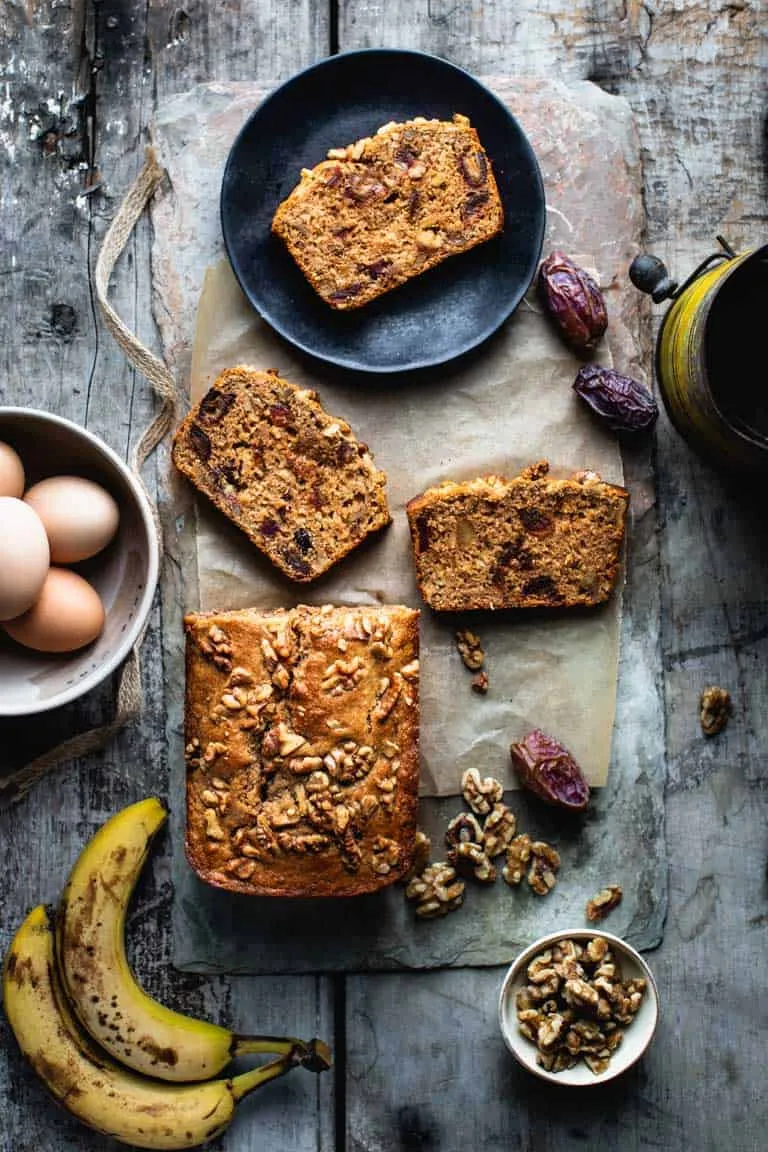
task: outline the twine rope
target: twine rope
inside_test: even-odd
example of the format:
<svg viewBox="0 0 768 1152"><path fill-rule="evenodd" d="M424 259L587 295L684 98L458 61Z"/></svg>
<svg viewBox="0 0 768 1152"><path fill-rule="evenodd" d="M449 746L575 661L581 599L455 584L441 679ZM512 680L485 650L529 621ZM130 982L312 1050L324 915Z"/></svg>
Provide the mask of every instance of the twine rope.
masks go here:
<svg viewBox="0 0 768 1152"><path fill-rule="evenodd" d="M108 287L114 267L144 210L165 176L152 148L147 148L142 171L126 194L107 232L98 256L95 272L96 295L105 324L133 367L144 375L162 404L131 453L127 463L147 496L159 542L162 547L162 535L157 510L140 476L142 465L172 427L180 397L172 374L165 364L145 347L124 323L108 301ZM0 781L0 808L6 808L22 799L38 780L61 762L75 759L104 748L123 727L139 715L143 702L140 665L140 650L147 626L147 620L120 671L115 703L115 716L110 722L67 739Z"/></svg>

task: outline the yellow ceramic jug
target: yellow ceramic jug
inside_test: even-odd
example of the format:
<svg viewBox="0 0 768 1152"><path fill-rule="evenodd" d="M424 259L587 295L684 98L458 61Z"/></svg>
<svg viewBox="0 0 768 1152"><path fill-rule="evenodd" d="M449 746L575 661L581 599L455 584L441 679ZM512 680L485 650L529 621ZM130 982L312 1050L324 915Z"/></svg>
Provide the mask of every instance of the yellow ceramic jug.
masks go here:
<svg viewBox="0 0 768 1152"><path fill-rule="evenodd" d="M768 326L768 245L738 254L718 235L721 249L702 262L680 287L670 278L661 260L645 254L635 258L629 272L632 283L658 303L667 298L673 301L662 321L656 344L656 374L662 401L675 428L697 452L714 465L741 472L768 473L768 391L765 325Z"/></svg>

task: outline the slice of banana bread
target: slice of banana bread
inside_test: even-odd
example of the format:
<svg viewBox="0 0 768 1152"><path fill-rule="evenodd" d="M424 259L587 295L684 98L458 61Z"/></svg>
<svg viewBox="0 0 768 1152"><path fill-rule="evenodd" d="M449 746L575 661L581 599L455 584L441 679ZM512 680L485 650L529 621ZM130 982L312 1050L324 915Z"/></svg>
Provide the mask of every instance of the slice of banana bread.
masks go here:
<svg viewBox="0 0 768 1152"><path fill-rule="evenodd" d="M565 480L550 479L548 462L540 461L511 479L490 475L462 483L447 482L430 489L408 502L407 511L419 588L426 602L434 609L450 611L480 609L595 606L608 599L617 581L629 496L624 488L603 482L595 472L580 472Z"/></svg>
<svg viewBox="0 0 768 1152"><path fill-rule="evenodd" d="M225 370L182 423L174 436L173 459L176 466L290 578L301 583L315 579L348 553L367 536L390 523L383 472L376 469L366 444L357 440L346 422L328 415L312 390L301 390L272 371L261 371L241 366Z"/></svg>
<svg viewBox="0 0 768 1152"><path fill-rule="evenodd" d="M408 872L414 850L418 803L419 749L419 611L396 605L354 607L326 606L262 612L254 609L190 614L186 618L186 678L185 717L187 780L186 854L193 868L208 884L248 894L284 896L350 896L388 886Z"/></svg>
<svg viewBox="0 0 768 1152"><path fill-rule="evenodd" d="M473 127L465 116L456 114L450 122L417 117L404 123L386 123L374 136L328 152L328 159L301 173L300 183L277 209L272 226L314 289L334 309L356 309L446 259L490 239L502 229L503 211L491 165Z"/></svg>

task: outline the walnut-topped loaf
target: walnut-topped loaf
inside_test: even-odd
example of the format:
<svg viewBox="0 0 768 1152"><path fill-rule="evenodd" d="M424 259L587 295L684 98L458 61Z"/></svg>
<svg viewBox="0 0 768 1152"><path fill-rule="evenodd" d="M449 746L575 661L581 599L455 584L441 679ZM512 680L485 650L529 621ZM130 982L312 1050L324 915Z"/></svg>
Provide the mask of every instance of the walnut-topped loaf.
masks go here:
<svg viewBox="0 0 768 1152"><path fill-rule="evenodd" d="M368 892L394 882L410 868L415 842L419 761L418 648L418 611L396 605L371 608L301 606L290 610L192 613L185 618L186 644L185 730L187 769L186 855L198 875L211 885L243 893L284 896L343 896Z"/></svg>
<svg viewBox="0 0 768 1152"><path fill-rule="evenodd" d="M328 159L301 173L300 183L277 208L272 226L314 289L333 309L351 309L359 307L446 259L480 244L500 232L504 214L490 162L469 119L457 113L450 122L418 117L403 123L392 122L381 127L374 136L328 152Z"/></svg>
<svg viewBox="0 0 768 1152"><path fill-rule="evenodd" d="M385 473L375 468L368 446L355 438L348 423L327 413L312 390L302 390L272 371L261 371L242 366L226 369L178 428L174 438L173 463L290 578L300 583L314 580L369 536L389 523Z"/></svg>
<svg viewBox="0 0 768 1152"><path fill-rule="evenodd" d="M564 480L550 478L548 462L542 461L527 468L514 478L487 476L464 482L444 482L408 502L407 511L419 588L426 602L434 609L450 611L481 609L596 606L608 599L617 581L629 496L624 488L603 482L595 472L584 471Z"/></svg>

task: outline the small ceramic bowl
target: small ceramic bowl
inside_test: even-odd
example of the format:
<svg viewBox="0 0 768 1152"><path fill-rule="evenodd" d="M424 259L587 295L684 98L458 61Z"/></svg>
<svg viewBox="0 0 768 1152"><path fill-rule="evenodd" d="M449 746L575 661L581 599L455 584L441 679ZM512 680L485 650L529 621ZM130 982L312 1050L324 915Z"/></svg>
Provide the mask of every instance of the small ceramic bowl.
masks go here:
<svg viewBox="0 0 768 1152"><path fill-rule="evenodd" d="M652 1039L658 1022L659 1010L658 989L650 969L643 958L635 949L615 935L596 928L591 929L577 928L553 933L538 939L518 956L506 973L499 998L499 1019L502 1036L507 1047L520 1064L539 1077L555 1084L580 1087L601 1084L613 1079L629 1068L644 1054ZM623 1027L624 1035L622 1042L612 1054L607 1069L596 1075L582 1059L571 1069L555 1073L547 1071L537 1063L537 1047L519 1032L516 1011L516 995L528 982L526 975L527 966L536 955L563 940L570 939L583 943L598 936L605 938L619 961L624 979L643 977L646 982L646 991L640 1008L631 1024Z"/></svg>
<svg viewBox="0 0 768 1152"><path fill-rule="evenodd" d="M95 642L72 654L50 656L25 649L0 630L0 716L21 716L45 712L70 702L90 691L124 661L141 631L151 607L159 571L159 547L151 507L143 489L127 466L105 443L81 426L50 413L22 408L0 407L0 439L16 449L25 467L27 487L48 476L68 474L86 477L105 487L116 500L121 514L117 534L107 548L91 559L73 567L98 590L107 614L103 631Z"/></svg>

